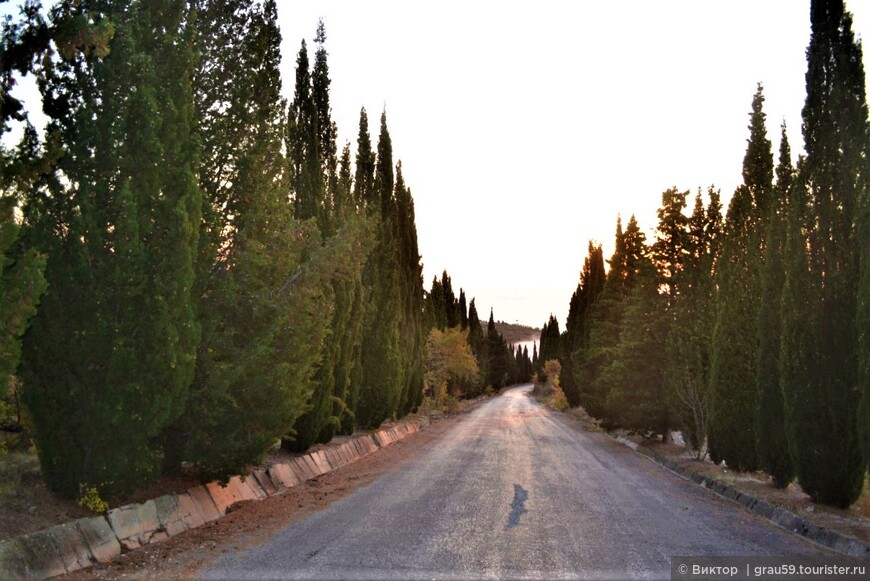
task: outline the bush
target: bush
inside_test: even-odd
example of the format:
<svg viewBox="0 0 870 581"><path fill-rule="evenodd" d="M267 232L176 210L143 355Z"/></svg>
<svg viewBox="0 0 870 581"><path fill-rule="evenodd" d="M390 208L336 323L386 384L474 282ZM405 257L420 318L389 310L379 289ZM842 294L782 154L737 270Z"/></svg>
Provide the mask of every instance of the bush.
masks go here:
<svg viewBox="0 0 870 581"><path fill-rule="evenodd" d="M80 506L88 509L95 513L100 514L107 512L109 508L108 503L100 497L97 487L89 487L85 484L81 484L80 488L83 493L77 503Z"/></svg>

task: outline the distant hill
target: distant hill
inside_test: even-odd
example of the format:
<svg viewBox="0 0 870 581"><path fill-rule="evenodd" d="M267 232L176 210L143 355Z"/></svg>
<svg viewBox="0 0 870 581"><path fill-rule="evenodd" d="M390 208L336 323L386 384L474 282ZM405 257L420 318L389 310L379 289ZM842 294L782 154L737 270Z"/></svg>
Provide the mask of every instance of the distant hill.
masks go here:
<svg viewBox="0 0 870 581"><path fill-rule="evenodd" d="M501 321L495 321L496 329L502 336L508 344L515 344L524 341L538 340L540 337L541 329L517 324L512 324ZM486 323L482 321L484 328Z"/></svg>

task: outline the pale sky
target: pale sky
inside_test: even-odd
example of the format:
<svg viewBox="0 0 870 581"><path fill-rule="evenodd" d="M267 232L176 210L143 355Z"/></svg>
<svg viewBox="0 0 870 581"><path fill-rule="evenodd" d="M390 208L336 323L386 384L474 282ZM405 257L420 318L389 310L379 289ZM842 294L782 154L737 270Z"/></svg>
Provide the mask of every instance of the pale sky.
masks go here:
<svg viewBox="0 0 870 581"><path fill-rule="evenodd" d="M642 228L651 234L662 191L672 186L693 191L715 183L726 205L741 178L751 100L758 82L764 82L768 132L777 156L781 121L786 120L794 156L802 149L801 112L805 96L806 48L809 41L809 0L628 0L608 2L549 0L513 2L443 0L437 3L343 0L279 0L279 15L282 26L285 93L291 97L296 56L303 37L312 53L317 20L322 17L326 25L334 118L339 125L340 145L350 139L354 152L360 106L366 106L375 142L380 114L385 106L395 155L402 160L405 179L413 191L426 288L444 268L477 304L481 319L494 307L496 318L540 327L552 311L563 326L590 238L603 243L606 258L612 253L616 214L636 214ZM858 36L870 38L870 6L866 0L847 2Z"/></svg>

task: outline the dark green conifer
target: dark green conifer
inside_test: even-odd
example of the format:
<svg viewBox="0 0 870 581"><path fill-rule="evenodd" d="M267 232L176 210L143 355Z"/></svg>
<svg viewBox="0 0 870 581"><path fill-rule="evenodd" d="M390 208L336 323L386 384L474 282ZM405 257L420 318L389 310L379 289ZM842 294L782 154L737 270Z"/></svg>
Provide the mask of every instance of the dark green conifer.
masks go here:
<svg viewBox="0 0 870 581"><path fill-rule="evenodd" d="M503 337L499 334L495 326L494 318L492 308L487 328L486 341L487 364L486 371L486 384L497 390L505 386L507 383L510 366L509 359L510 355L510 351Z"/></svg>
<svg viewBox="0 0 870 581"><path fill-rule="evenodd" d="M194 133L192 77L194 65L193 19L188 2L165 0L148 3L122 1L97 7L81 4L70 9L86 22L112 20L116 31L107 56L91 53L59 66L42 87L51 120L49 127L66 151L46 189L32 193L25 210L29 239L49 256L45 271L49 287L27 337L23 356L24 399L33 416L42 472L50 489L65 496L80 495L82 485L96 486L106 494L145 482L157 474L160 453L155 444L163 428L181 415L193 373L199 334L192 293L202 198L196 177L199 149Z"/></svg>
<svg viewBox="0 0 870 581"><path fill-rule="evenodd" d="M708 403L708 442L711 458L717 462L723 461L736 470L752 470L757 467L758 455L756 451L755 410L757 403L757 369L758 339L757 326L760 288L759 267L763 250L768 208L773 186L773 154L766 134L763 90L760 84L753 97L749 128L750 135L743 165L744 182L736 191L729 206L724 230L722 254L717 271L717 315L713 338L713 352Z"/></svg>
<svg viewBox="0 0 870 581"><path fill-rule="evenodd" d="M357 420L362 427L374 427L397 412L401 397L405 366L400 335L401 310L398 244L396 238L396 205L394 195L394 172L392 158L392 145L386 122L386 114L382 113L373 187L364 194L365 205L369 214L377 220L376 242L362 277L369 299L366 309L363 344L361 361L363 374L357 412Z"/></svg>
<svg viewBox="0 0 870 581"><path fill-rule="evenodd" d="M760 467L772 476L775 486L785 488L794 477L794 470L789 451L785 422L783 395L779 372L780 362L780 321L784 272L783 252L785 243L787 204L794 177L790 147L788 142L785 122L782 126L779 163L776 169L777 181L769 211L761 280L761 294L758 314L757 403L755 413L756 448Z"/></svg>
<svg viewBox="0 0 870 581"><path fill-rule="evenodd" d="M460 330L464 332L468 326L468 318L466 297L463 289L461 287L460 291L459 304Z"/></svg>
<svg viewBox="0 0 870 581"><path fill-rule="evenodd" d="M469 307L468 342L478 364L479 376L477 384L469 386L466 394L470 397L474 397L480 394L486 386L486 382L488 370L488 364L487 341L477 311L474 298L472 298Z"/></svg>
<svg viewBox="0 0 870 581"><path fill-rule="evenodd" d="M617 223L614 253L609 261L610 267L604 289L592 309L590 316L590 336L588 349L579 350L575 360L577 383L580 388L580 402L593 417L607 419L607 395L610 387L603 377L603 372L613 361L619 339L623 302L633 288L641 265L646 259L647 251L644 234L640 229L634 216L631 216L624 232L619 217Z"/></svg>
<svg viewBox="0 0 870 581"><path fill-rule="evenodd" d="M858 295L860 265L855 223L867 192L865 172L868 149L867 107L861 45L854 38L851 17L840 0L813 0L811 7L811 37L808 51L807 96L803 112L803 130L806 159L798 168L802 187L796 187L796 200L790 202L783 301L781 369L789 441L800 486L817 502L848 506L860 495L867 468L860 448L856 413L859 403L859 336ZM803 202L810 211L803 213Z"/></svg>
<svg viewBox="0 0 870 581"><path fill-rule="evenodd" d="M604 288L606 278L602 246L593 244L590 240L587 255L580 276L580 280L570 302L565 332L562 337L563 356L561 378L561 386L571 407L580 405L580 387L576 380L575 363L580 355L577 351L584 351L588 348L590 320L593 307Z"/></svg>
<svg viewBox="0 0 870 581"><path fill-rule="evenodd" d="M399 273L401 304L400 340L403 348L403 365L402 392L399 403L399 413L403 415L412 411L422 402L423 392L425 350L427 337L424 318L423 280L415 221L415 209L411 190L406 186L402 173L402 165L399 161L396 166L395 201L396 222L399 256Z"/></svg>
<svg viewBox="0 0 870 581"><path fill-rule="evenodd" d="M607 414L624 427L644 433L651 432L666 436L670 427L668 408L665 394L664 367L661 363L661 347L666 340L668 322L664 314L667 298L658 291L657 272L650 261L642 261L636 275L637 279L623 305L619 336L613 359L602 372L601 382L607 386Z"/></svg>
<svg viewBox="0 0 870 581"><path fill-rule="evenodd" d="M718 255L718 241L721 235L721 208L718 191L711 186L707 191L709 204L704 206L700 190L696 196L694 208L687 225L687 245L680 292L670 308L670 324L664 359L666 391L673 416L687 443L699 456L703 454L706 435L707 399L715 311L713 278Z"/></svg>

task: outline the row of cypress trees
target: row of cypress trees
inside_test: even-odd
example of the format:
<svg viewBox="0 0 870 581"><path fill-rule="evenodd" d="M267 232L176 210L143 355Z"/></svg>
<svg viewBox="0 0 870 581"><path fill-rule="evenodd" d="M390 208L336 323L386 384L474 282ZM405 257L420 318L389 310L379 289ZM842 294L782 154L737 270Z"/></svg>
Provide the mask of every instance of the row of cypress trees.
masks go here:
<svg viewBox="0 0 870 581"><path fill-rule="evenodd" d="M2 315L19 323L0 339L16 346L29 317L19 372L46 483L56 492L73 498L92 486L109 495L131 489L159 475L178 473L187 462L203 477L230 475L261 459L280 437L293 450L412 411L422 399L424 334L422 281L412 196L394 159L384 113L375 154L362 109L355 165L347 143L339 157L329 101L330 82L323 24L318 25L313 67L303 41L297 60L294 96L290 105L281 97L280 40L275 0L87 0L56 5L44 19L37 7L4 28L4 104L15 73L36 73L49 122L44 143L30 127L18 151L4 151L2 249L3 255ZM4 357L0 381L15 369L17 357ZM20 206L20 230L10 208ZM4 105L4 133L12 119Z"/></svg>
<svg viewBox="0 0 870 581"><path fill-rule="evenodd" d="M664 191L654 243L648 246L633 217L625 231L617 224L616 249L605 277L599 249L591 245L578 288L572 298L566 331L560 339L569 373L563 380L569 400L613 424L666 435L671 428L681 428L689 444L700 451L706 442L711 458L739 470L765 469L781 488L796 478L814 501L848 507L861 493L867 469L870 402L870 314L870 185L867 180L870 149L862 52L851 29L852 19L841 0L814 0L811 5L811 38L808 50L807 97L803 112L804 154L794 167L784 123L777 166L767 134L761 85L753 97L742 183L734 193L723 223L717 191L710 187L706 208L699 191L692 214L685 215L687 192Z"/></svg>

